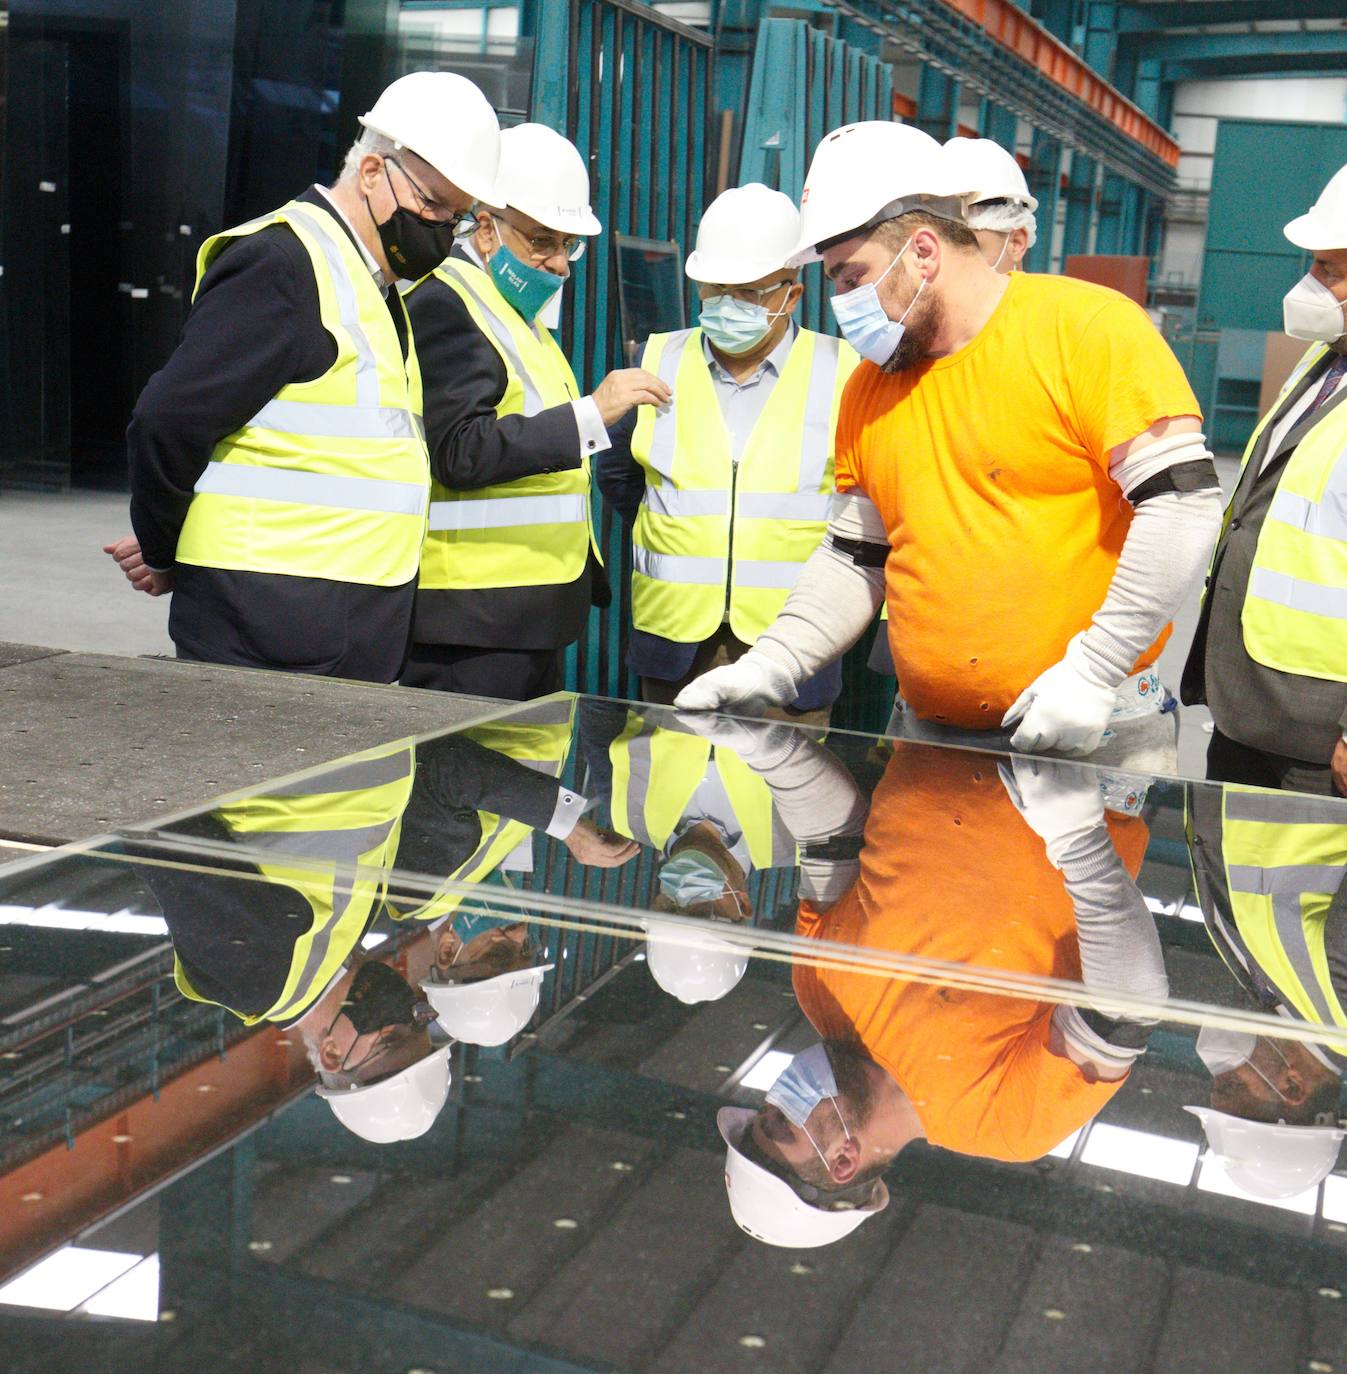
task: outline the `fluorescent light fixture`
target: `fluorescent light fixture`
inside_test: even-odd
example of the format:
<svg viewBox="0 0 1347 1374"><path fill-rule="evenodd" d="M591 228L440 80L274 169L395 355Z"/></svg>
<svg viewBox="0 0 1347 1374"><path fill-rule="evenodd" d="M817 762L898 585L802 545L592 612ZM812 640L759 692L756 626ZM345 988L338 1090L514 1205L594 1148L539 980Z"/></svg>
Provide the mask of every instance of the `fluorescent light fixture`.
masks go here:
<svg viewBox="0 0 1347 1374"><path fill-rule="evenodd" d="M1142 1131L1096 1122L1092 1127L1080 1158L1085 1163L1159 1181L1183 1185L1189 1183L1199 1152L1199 1145Z"/></svg>
<svg viewBox="0 0 1347 1374"><path fill-rule="evenodd" d="M146 1321L157 1321L159 1312L159 1255L155 1253L134 1266L81 1305L79 1311L84 1314Z"/></svg>
<svg viewBox="0 0 1347 1374"><path fill-rule="evenodd" d="M65 1312L72 1311L140 1263L143 1257L139 1255L67 1245L39 1262L0 1287L0 1303Z"/></svg>
<svg viewBox="0 0 1347 1374"><path fill-rule="evenodd" d="M777 1078L794 1056L786 1052L775 1050L767 1050L757 1061L750 1070L739 1082L742 1087L764 1092L774 1084Z"/></svg>
<svg viewBox="0 0 1347 1374"><path fill-rule="evenodd" d="M1314 1215L1318 1200L1318 1189L1313 1188L1286 1198L1268 1198L1248 1193L1232 1181L1210 1153L1203 1160L1197 1183L1198 1190L1249 1201L1261 1205L1274 1207L1306 1215Z"/></svg>
<svg viewBox="0 0 1347 1374"><path fill-rule="evenodd" d="M1069 1159L1081 1133L1079 1129L1072 1133L1056 1147L1048 1153L1048 1157L1054 1158Z"/></svg>
<svg viewBox="0 0 1347 1374"><path fill-rule="evenodd" d="M1347 1177L1337 1174L1330 1174L1323 1182L1323 1195L1322 1214L1326 1220L1342 1223L1347 1221Z"/></svg>
<svg viewBox="0 0 1347 1374"><path fill-rule="evenodd" d="M385 933L375 932L370 932L362 937L361 944L362 948L367 950L377 947L386 941L388 937Z"/></svg>
<svg viewBox="0 0 1347 1374"><path fill-rule="evenodd" d="M169 932L163 917L138 914L126 909L112 913L96 912L49 905L37 908L0 903L0 925L21 925L52 929L83 930L149 936L164 936Z"/></svg>

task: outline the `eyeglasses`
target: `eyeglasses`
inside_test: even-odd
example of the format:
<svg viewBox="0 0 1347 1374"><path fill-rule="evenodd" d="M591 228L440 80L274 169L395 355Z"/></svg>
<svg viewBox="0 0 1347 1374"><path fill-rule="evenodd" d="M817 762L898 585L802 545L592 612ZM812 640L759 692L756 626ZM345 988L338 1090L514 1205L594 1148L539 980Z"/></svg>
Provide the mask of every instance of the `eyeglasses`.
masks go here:
<svg viewBox="0 0 1347 1374"><path fill-rule="evenodd" d="M397 159L390 156L384 159L386 163L390 163L398 169L418 199L420 212L423 216L428 213L435 217L448 214L449 218L436 219L437 225L451 225L454 239L463 239L471 236L478 229L475 213L471 210L453 210L428 196Z"/></svg>
<svg viewBox="0 0 1347 1374"><path fill-rule="evenodd" d="M765 305L768 299L784 287L788 287L794 284L794 279L786 279L761 288L724 284L709 284L710 295L703 298L708 300L727 295L746 303L760 305Z"/></svg>
<svg viewBox="0 0 1347 1374"><path fill-rule="evenodd" d="M583 236L562 236L546 233L530 233L523 230L507 216L501 216L513 232L528 245L530 261L540 264L555 256L563 255L572 263L582 257L586 249L587 241Z"/></svg>

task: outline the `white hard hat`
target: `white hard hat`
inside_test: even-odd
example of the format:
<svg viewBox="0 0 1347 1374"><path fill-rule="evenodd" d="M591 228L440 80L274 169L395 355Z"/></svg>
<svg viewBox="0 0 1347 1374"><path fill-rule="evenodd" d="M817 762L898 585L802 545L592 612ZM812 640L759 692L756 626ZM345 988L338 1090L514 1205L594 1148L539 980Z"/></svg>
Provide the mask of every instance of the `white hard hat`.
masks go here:
<svg viewBox="0 0 1347 1374"><path fill-rule="evenodd" d="M1333 175L1309 211L1286 224L1283 231L1287 239L1297 246L1311 251L1347 248L1347 165Z"/></svg>
<svg viewBox="0 0 1347 1374"><path fill-rule="evenodd" d="M1009 199L1021 204L1031 213L1037 210L1038 202L1030 193L1024 174L1016 158L992 139L955 137L945 143L942 150L951 179L959 189L965 209L985 200Z"/></svg>
<svg viewBox="0 0 1347 1374"><path fill-rule="evenodd" d="M589 173L584 159L574 144L550 127L537 123L525 123L503 130L500 137L500 163L496 204L515 208L546 227L571 234L590 236L602 233L602 226L591 209Z"/></svg>
<svg viewBox="0 0 1347 1374"><path fill-rule="evenodd" d="M816 245L915 209L961 221L960 188L952 181L939 143L917 127L886 121L867 121L844 126L826 135L815 150L802 194L799 239L789 262L794 266L821 259Z"/></svg>
<svg viewBox="0 0 1347 1374"><path fill-rule="evenodd" d="M450 1083L449 1055L451 1046L446 1045L434 1050L400 1072L371 1085L346 1088L319 1087L316 1094L326 1101L338 1120L355 1134L371 1142L381 1144L416 1138L428 1131L447 1100Z"/></svg>
<svg viewBox="0 0 1347 1374"><path fill-rule="evenodd" d="M675 939L651 934L651 923L643 923L647 934L647 965L657 984L666 992L688 1005L719 1000L736 987L745 974L749 962L747 952L730 942L697 932L679 932Z"/></svg>
<svg viewBox="0 0 1347 1374"><path fill-rule="evenodd" d="M440 1027L455 1039L481 1046L499 1046L524 1029L538 1007L544 974L555 965L545 964L470 983L448 984L423 981L420 987L437 1013Z"/></svg>
<svg viewBox="0 0 1347 1374"><path fill-rule="evenodd" d="M692 281L733 285L752 282L785 267L798 242L800 214L789 197L758 182L722 191L707 207L698 226L695 250L686 261L685 272Z"/></svg>
<svg viewBox="0 0 1347 1374"><path fill-rule="evenodd" d="M727 1146L725 1180L732 1216L741 1229L754 1238L772 1245L791 1248L809 1248L835 1243L859 1227L866 1219L884 1210L890 1200L886 1184L877 1180L872 1202L865 1207L831 1211L812 1206L797 1195L787 1183L741 1153L738 1146L756 1113L752 1108L722 1107L717 1113L717 1126Z"/></svg>
<svg viewBox="0 0 1347 1374"><path fill-rule="evenodd" d="M1187 1105L1186 1109L1201 1120L1209 1145L1227 1177L1242 1190L1259 1198L1276 1199L1290 1197L1315 1187L1333 1170L1338 1157L1340 1144L1347 1132L1333 1126L1286 1125L1252 1121L1208 1108Z"/></svg>
<svg viewBox="0 0 1347 1374"><path fill-rule="evenodd" d="M371 111L359 118L359 124L409 149L473 199L495 204L501 138L497 115L481 90L467 78L453 73L420 71L398 78L382 92Z"/></svg>

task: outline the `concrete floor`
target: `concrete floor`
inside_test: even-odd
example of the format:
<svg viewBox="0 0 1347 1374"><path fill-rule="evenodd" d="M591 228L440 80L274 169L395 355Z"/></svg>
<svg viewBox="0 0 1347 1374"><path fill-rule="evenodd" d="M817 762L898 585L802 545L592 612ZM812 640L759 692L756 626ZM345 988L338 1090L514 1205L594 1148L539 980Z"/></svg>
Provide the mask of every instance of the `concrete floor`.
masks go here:
<svg viewBox="0 0 1347 1374"><path fill-rule="evenodd" d="M134 655L174 652L166 631L168 600L134 593L101 548L130 530L125 494L78 492L64 494L0 493L0 544L10 555L0 565L0 640L87 652ZM1184 708L1180 732L1180 771L1189 776L1202 776L1210 715L1202 708ZM1175 619L1175 632L1159 663L1162 678L1175 692L1196 622L1196 592ZM1228 493L1238 468L1236 459L1217 459L1224 487Z"/></svg>

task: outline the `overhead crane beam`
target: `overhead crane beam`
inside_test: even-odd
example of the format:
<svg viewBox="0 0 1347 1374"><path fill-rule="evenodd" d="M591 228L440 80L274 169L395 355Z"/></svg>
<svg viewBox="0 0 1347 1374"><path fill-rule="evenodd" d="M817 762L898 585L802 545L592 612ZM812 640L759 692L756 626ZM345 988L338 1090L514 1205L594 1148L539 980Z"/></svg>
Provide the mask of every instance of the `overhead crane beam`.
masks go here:
<svg viewBox="0 0 1347 1374"><path fill-rule="evenodd" d="M1008 0L820 0L828 8L866 26L971 92L1010 110L1059 143L1092 158L1111 171L1150 192L1164 196L1171 189L1180 146L1157 122L1113 87L1080 56Z"/></svg>
<svg viewBox="0 0 1347 1374"><path fill-rule="evenodd" d="M1154 33L1121 35L1119 41L1119 60L1197 62L1210 59L1279 57L1302 54L1320 59L1347 53L1347 31L1341 30L1240 33Z"/></svg>
<svg viewBox="0 0 1347 1374"><path fill-rule="evenodd" d="M1340 77L1347 68L1347 55L1328 55L1304 53L1262 57L1211 58L1192 61L1183 60L1163 63L1163 81L1168 84L1184 81L1205 80L1226 77L1294 75L1304 77Z"/></svg>
<svg viewBox="0 0 1347 1374"><path fill-rule="evenodd" d="M1116 5L1116 29L1120 34L1209 25L1222 25L1281 20L1338 19L1343 17L1342 0L1211 0L1173 0L1169 3L1124 3Z"/></svg>

